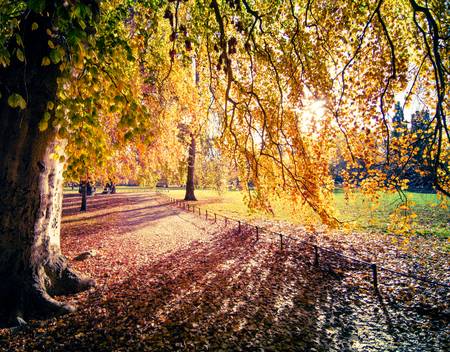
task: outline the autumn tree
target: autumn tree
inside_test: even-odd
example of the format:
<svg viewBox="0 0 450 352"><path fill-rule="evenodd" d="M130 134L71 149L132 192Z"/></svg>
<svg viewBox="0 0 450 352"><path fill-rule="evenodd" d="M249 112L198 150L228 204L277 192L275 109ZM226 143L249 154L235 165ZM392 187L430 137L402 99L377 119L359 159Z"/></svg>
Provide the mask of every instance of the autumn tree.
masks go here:
<svg viewBox="0 0 450 352"><path fill-rule="evenodd" d="M35 0L31 1L6 1L2 3L0 34L1 47L0 58L0 119L2 127L0 134L0 186L2 193L0 208L0 277L1 321L15 324L31 317L44 317L73 311L73 306L56 300L51 296L78 292L91 287L94 282L81 276L70 268L60 249L60 224L64 162L64 148L69 138L69 150L74 150L70 145L81 145L97 141L94 145L100 145L98 122L104 115L99 113L103 92L100 85L106 82L115 88L117 99L109 95L103 96L104 100L123 103L119 119L129 132L138 130L137 116L145 117L144 107L130 93L129 83L125 88L118 74L133 63L138 53L124 38L129 17L127 4L104 2L100 10L98 1L88 0L74 3ZM83 82L83 87L77 87L76 82L79 77ZM75 88L83 88L83 92L73 93ZM89 151L97 155L98 147ZM76 156L85 160L82 153ZM108 77L102 82L96 79Z"/></svg>
<svg viewBox="0 0 450 352"><path fill-rule="evenodd" d="M393 146L390 136L392 127L387 115L397 93L406 93L406 104L418 93L430 107L429 133L426 137L424 158L436 191L450 196L448 109L445 99L448 95L448 3L443 1L391 0L356 1L292 0L273 3L262 1L171 1L167 2L107 0L58 1L38 0L20 1L4 0L0 9L0 190L0 297L4 315L14 322L23 318L40 317L71 311L73 307L55 300L52 295L76 292L90 287L94 282L82 278L68 267L59 247L59 229L62 197L63 147L67 143L72 159L79 168L76 144L99 139L101 126L116 120L121 143L142 135L141 147L146 148L146 129L157 124L150 113L144 101L147 94L140 83L136 69L141 73L153 95L151 100L155 108L174 106L164 96L165 83L173 77L177 63L190 62L193 51L200 56L209 95L205 103L219 118L217 125L222 153L237 166L245 188L251 180L256 190L248 193L248 205L270 211L272 199L280 198L295 204L307 204L326 224L339 224L333 213L331 198L334 185L329 170L329 161L336 153L336 140L344 140L342 154L348 169L343 173L345 187L376 195L376 189L401 190L408 186L401 174L388 173L392 158L400 154L399 165L406 165L417 136L412 134ZM184 96L188 107L195 105L190 90ZM82 91L76 93L77 80Z"/></svg>
<svg viewBox="0 0 450 352"><path fill-rule="evenodd" d="M2 10L8 18L1 26L2 48L0 74L0 116L2 128L0 134L0 186L2 193L0 209L1 214L0 233L0 298L2 302L2 320L15 321L33 316L40 317L72 311L73 306L54 300L51 295L72 293L92 287L93 281L81 277L67 266L66 260L61 253L59 239L62 192L62 177L63 167L55 153L62 144L55 128L42 128L42 120L50 126L57 125L58 121L51 108L55 101L58 84L57 80L61 75L61 65L67 49L66 45L75 50L75 46L83 46L83 37L89 37L90 24L98 13L98 6L94 1L88 1L66 6L52 2L38 1L22 2L2 2Z"/></svg>
<svg viewBox="0 0 450 352"><path fill-rule="evenodd" d="M200 53L196 53L191 59L191 62L180 62L173 65L171 77L166 83L172 106L177 111L178 117L178 138L181 143L186 146L187 152L187 158L183 158L182 162L186 164L186 187L185 200L195 201L195 166L198 147L197 144L205 133L208 122L208 102L210 95L207 89L206 79L200 79L204 74L198 66L201 61Z"/></svg>
<svg viewBox="0 0 450 352"><path fill-rule="evenodd" d="M448 6L442 2L392 1L379 0L370 2L288 1L267 6L262 2L233 1L226 4L212 1L208 15L201 13L208 27L206 32L214 41L207 47L211 65L211 92L218 97L217 111L221 114L222 146L240 167L242 179L255 181L256 192L248 192L249 205L270 209L271 199L282 198L295 203L304 202L316 211L324 222L337 226L331 207L332 185L327 161L334 153L336 142L342 136L346 147L341 150L348 169L343 173L345 189L353 188L377 198L377 190L401 191L407 188L405 173L390 172L394 157L400 147L399 172L414 154L415 135L411 134L400 143L393 147L390 135L393 128L389 119L389 110L397 93L406 93L407 105L417 93L433 108L425 160L433 178L434 187L443 194L449 195L448 145L449 137L446 119L448 108L444 103L447 87L447 57L444 44L448 27ZM319 102L324 107L316 110L321 116L311 123L308 108Z"/></svg>

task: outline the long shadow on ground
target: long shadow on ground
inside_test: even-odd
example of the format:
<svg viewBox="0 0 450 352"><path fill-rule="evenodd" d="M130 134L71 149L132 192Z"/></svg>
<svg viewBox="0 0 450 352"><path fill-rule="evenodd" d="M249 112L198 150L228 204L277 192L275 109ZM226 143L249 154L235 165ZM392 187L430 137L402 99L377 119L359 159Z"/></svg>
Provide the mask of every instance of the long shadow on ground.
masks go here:
<svg viewBox="0 0 450 352"><path fill-rule="evenodd" d="M134 231L147 226L152 223L166 217L172 216L180 212L176 209L167 207L168 203L163 201L155 195L147 194L127 194L105 195L97 195L89 200L88 210L85 212L79 212L81 202L81 198L77 195L70 194L64 197L63 208L63 217L62 219L63 231L62 235L68 238L75 238L78 240L95 235L99 233L109 233L113 235ZM160 201L155 204L156 198Z"/></svg>
<svg viewBox="0 0 450 352"><path fill-rule="evenodd" d="M316 293L326 294L328 278L322 275L313 275L303 260L296 260L271 250L264 244L255 244L252 236L229 231L218 235L212 242L194 243L189 249L181 250L147 266L138 268L130 275L130 279L110 286L108 293L93 290L81 310L62 319L44 324L45 329L34 329L18 337L17 341L31 333L34 339L28 340L24 350L43 350L47 341L51 341L52 350L76 351L85 350L109 351L114 350L140 351L145 350L246 350L261 347L270 350L303 350L320 345L316 339L319 332L318 315L316 307L319 297Z"/></svg>
<svg viewBox="0 0 450 352"><path fill-rule="evenodd" d="M343 277L325 266L316 269L311 263L312 254L308 248L297 247L290 251L280 252L269 243L255 240L254 234L246 230L239 234L236 230L226 229L218 232L210 242L192 242L189 247L172 253L146 265L129 265L127 279L118 281L108 287L91 291L78 311L67 316L32 326L0 343L8 350L69 351L242 351L349 351L379 351L438 350L446 344L445 340L431 342L426 349L419 344L427 340L427 335L407 341L407 334L400 341L394 334L409 327L402 325L401 318L387 316L374 295L370 294L367 287L360 289L344 282Z"/></svg>

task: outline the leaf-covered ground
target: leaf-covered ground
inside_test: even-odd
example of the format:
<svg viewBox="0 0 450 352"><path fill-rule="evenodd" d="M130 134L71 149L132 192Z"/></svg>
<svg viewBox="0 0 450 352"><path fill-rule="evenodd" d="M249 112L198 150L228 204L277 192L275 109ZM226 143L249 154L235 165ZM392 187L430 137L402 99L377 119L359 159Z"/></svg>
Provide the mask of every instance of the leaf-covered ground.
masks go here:
<svg viewBox="0 0 450 352"><path fill-rule="evenodd" d="M62 233L62 248L74 267L96 279L97 287L74 296L61 298L77 304L79 309L73 314L40 322L33 322L25 329L0 330L0 350L15 351L224 351L443 351L449 347L448 324L448 309L443 303L437 307L410 305L411 297L400 298L400 294L409 295L416 290L400 282L400 291L386 278L380 295L374 295L366 268L344 265L332 256L321 258L319 268L312 265L313 254L310 248L292 244L279 252L277 243L263 240L256 242L254 230L244 229L240 234L235 226L217 225L169 205L155 195L143 193L139 194L99 195L89 199L89 211L83 214L78 213L80 199L76 194L65 197ZM73 260L77 255L88 250L96 250L97 255L82 261ZM448 300L448 291L434 292L434 297L440 294L444 303ZM395 292L396 301L390 299Z"/></svg>

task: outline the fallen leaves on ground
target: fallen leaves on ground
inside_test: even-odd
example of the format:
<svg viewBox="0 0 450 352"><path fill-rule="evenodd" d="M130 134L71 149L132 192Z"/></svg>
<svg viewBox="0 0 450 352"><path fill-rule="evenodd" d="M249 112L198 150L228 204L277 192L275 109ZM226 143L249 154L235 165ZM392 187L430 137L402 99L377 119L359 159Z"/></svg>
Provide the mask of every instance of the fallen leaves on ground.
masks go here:
<svg viewBox="0 0 450 352"><path fill-rule="evenodd" d="M343 266L331 258L321 261L318 267L312 265L313 252L309 246L291 245L280 251L277 243L263 240L256 241L254 231L245 227L240 234L234 226L223 227L168 205L163 199L151 194L122 194L90 197L89 212L78 214L79 197L65 197L62 233L62 248L74 267L98 281L95 288L77 295L58 298L77 304L79 309L75 313L41 322L30 322L29 326L20 330L2 330L0 334L0 348L13 351L254 351L372 351L403 350L432 351L445 349L449 342L445 331L448 321L440 316L432 316L390 304L383 295L374 295L367 269ZM94 249L97 254L82 261L74 260L79 254Z"/></svg>

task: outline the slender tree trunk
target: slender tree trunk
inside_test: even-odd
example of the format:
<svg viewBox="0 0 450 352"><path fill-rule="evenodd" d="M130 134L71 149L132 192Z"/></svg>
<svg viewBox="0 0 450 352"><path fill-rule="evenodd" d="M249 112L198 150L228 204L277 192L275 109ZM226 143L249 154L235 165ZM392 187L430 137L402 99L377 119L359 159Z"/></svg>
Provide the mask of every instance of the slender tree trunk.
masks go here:
<svg viewBox="0 0 450 352"><path fill-rule="evenodd" d="M194 192L195 188L194 184L195 164L196 148L196 144L195 137L191 132L190 136L191 138L191 142L189 147L188 164L188 168L186 186L186 192L184 200L192 201L196 201L196 198Z"/></svg>
<svg viewBox="0 0 450 352"><path fill-rule="evenodd" d="M87 209L87 183L85 182L81 184L81 195L82 197L81 202L81 206L80 211L86 211Z"/></svg>
<svg viewBox="0 0 450 352"><path fill-rule="evenodd" d="M52 127L53 117L49 122L49 128L43 132L39 132L38 125L47 109L47 101L56 101L58 67L54 65L41 66L42 57L49 55L47 28L52 28L51 20L52 16L41 16L31 12L21 22L20 34L24 43L26 61L23 63L12 56L10 67L0 69L0 174L0 324L15 324L22 319L33 318L41 318L73 311L73 306L55 300L50 296L78 292L92 286L94 281L82 278L68 267L60 248L60 222L62 203L62 174L63 168L58 159L53 157L56 145L61 146L62 142L56 138L56 130ZM26 109L11 108L6 101L11 93L20 93L27 101ZM35 21L38 25L38 29L32 31L31 26Z"/></svg>

